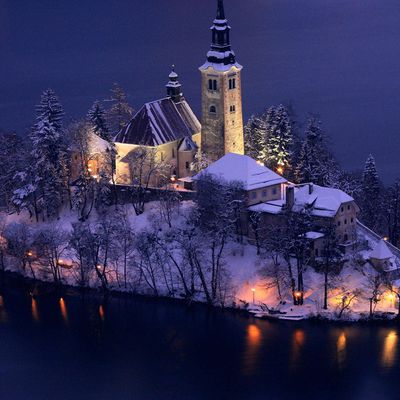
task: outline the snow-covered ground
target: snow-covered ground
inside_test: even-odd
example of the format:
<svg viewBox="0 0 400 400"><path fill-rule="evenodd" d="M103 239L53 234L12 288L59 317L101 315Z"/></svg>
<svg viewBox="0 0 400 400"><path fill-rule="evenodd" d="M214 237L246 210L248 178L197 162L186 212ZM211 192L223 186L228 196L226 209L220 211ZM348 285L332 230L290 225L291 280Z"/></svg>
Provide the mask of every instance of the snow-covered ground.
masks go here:
<svg viewBox="0 0 400 400"><path fill-rule="evenodd" d="M357 290L359 292L341 318L355 320L369 316L371 291L369 277L377 273L369 262L360 263L360 258L367 260L374 247L373 236L368 236L368 231L360 230L360 234L371 244L371 248L347 257L347 261L341 273L331 283L328 298L328 310L323 310L324 288L324 277L310 266L306 267L304 275L304 306L293 306L290 290L286 288L282 295L284 301L280 301L276 288L271 286L263 276L262 269L268 261L268 257L258 257L256 247L250 244L244 238L244 244L231 240L225 250L224 264L230 276L232 289L236 306L252 310L260 310L265 305L274 310L278 310L287 316L312 317L320 316L330 319L337 319L344 300ZM32 223L26 214L16 215L3 215L7 223L24 221L30 224L33 229L47 225L57 226L68 233L72 230L72 224L77 221L76 213L66 210L61 215L59 220L49 223ZM159 213L157 202L146 204L146 210L144 214L136 216L130 204L125 206L131 226L136 233L150 226ZM380 301L374 304L376 313L390 313L394 318L396 311L395 296L386 289L381 289ZM76 285L76 270L62 268L62 280L67 284ZM191 202L182 202L181 211L174 220L174 224L179 224L181 213L193 206ZM67 249L63 255L63 262L70 265L73 261L71 250ZM117 282L112 272L110 272L111 289L124 290ZM39 279L50 280L50 276L37 266ZM94 274L91 281L91 286L98 287L98 282ZM96 222L100 217L94 212L89 222ZM7 268L20 271L11 261ZM149 294L149 290L136 288L140 293ZM111 207L109 213L116 212ZM205 300L200 296L196 300ZM293 267L295 272L295 263L293 259Z"/></svg>

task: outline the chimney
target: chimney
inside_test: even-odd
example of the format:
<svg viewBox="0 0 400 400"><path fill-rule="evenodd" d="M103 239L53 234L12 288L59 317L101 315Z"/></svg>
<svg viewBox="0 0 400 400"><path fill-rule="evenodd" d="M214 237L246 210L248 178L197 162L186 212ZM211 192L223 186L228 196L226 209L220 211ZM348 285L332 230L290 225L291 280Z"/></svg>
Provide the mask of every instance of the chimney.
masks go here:
<svg viewBox="0 0 400 400"><path fill-rule="evenodd" d="M309 183L308 187L309 185L309 194L310 196L313 192L314 188L314 184L313 183Z"/></svg>
<svg viewBox="0 0 400 400"><path fill-rule="evenodd" d="M292 210L295 201L294 194L294 187L292 186L287 186L286 189L286 209L291 210Z"/></svg>

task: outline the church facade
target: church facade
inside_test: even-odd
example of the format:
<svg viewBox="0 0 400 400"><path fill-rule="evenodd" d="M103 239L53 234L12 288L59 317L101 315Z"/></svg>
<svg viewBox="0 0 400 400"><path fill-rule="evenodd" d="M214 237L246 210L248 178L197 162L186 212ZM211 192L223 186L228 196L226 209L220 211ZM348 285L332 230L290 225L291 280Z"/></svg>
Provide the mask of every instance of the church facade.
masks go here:
<svg viewBox="0 0 400 400"><path fill-rule="evenodd" d="M223 0L218 0L216 17L211 28L212 34L212 44L205 63L200 67L201 79L201 125L185 98L175 70L170 73L167 88L167 97L147 103L143 106L126 127L117 134L114 140L117 152L116 163L116 180L118 184L131 185L134 181L129 163L130 154L139 147L146 147L153 150L164 165L168 165L169 170L163 172L179 179L193 175L191 166L197 152L201 151L209 161L214 162L228 153L244 154L244 139L241 86L241 76L242 66L236 62L236 57L230 46L230 29L225 14Z"/></svg>

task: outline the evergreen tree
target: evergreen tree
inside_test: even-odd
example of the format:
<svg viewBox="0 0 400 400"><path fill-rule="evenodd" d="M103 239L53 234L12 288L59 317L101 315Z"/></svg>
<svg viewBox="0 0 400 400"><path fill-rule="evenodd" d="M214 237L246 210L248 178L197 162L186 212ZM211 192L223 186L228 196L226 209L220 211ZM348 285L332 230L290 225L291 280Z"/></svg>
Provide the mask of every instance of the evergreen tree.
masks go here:
<svg viewBox="0 0 400 400"><path fill-rule="evenodd" d="M245 145L245 153L250 157L256 160L262 160L262 151L265 147L266 129L266 125L265 121L263 117L258 117L254 116L251 116L244 129Z"/></svg>
<svg viewBox="0 0 400 400"><path fill-rule="evenodd" d="M133 115L133 108L129 104L127 100L127 96L122 87L115 83L114 82L111 92L111 97L108 101L112 103L111 108L106 112L107 121L108 125L113 133L115 133L119 131L125 127L131 119Z"/></svg>
<svg viewBox="0 0 400 400"><path fill-rule="evenodd" d="M21 186L18 186L14 194L15 201L20 203L19 206L27 207L27 200L34 205L36 219L41 212L46 213L47 217L53 217L57 215L62 202L65 188L65 163L64 163L66 151L65 143L62 136L62 124L63 110L53 90L49 89L43 92L40 102L36 109L37 113L36 122L30 135L32 147L29 162L24 171L17 175L25 179L18 179Z"/></svg>
<svg viewBox="0 0 400 400"><path fill-rule="evenodd" d="M302 145L296 170L296 176L298 183L303 183L312 182L321 185L329 185L333 182L328 182L328 178L332 176L335 163L327 147L325 137L320 126L320 121L313 117L309 119L305 135L305 139Z"/></svg>
<svg viewBox="0 0 400 400"><path fill-rule="evenodd" d="M111 138L109 130L106 119L105 111L100 102L96 100L93 105L89 111L87 117L88 121L91 123L95 133L100 137L105 140L110 142Z"/></svg>
<svg viewBox="0 0 400 400"><path fill-rule="evenodd" d="M378 174L374 157L370 155L367 160L365 166L363 176L361 194L361 221L370 228L374 230L379 228L381 205L381 183Z"/></svg>
<svg viewBox="0 0 400 400"><path fill-rule="evenodd" d="M285 171L291 168L291 161L293 138L291 125L287 111L283 105L279 105L278 107L271 107L268 111L266 117L266 135L265 146L262 152L262 157L265 161L267 166L272 169Z"/></svg>

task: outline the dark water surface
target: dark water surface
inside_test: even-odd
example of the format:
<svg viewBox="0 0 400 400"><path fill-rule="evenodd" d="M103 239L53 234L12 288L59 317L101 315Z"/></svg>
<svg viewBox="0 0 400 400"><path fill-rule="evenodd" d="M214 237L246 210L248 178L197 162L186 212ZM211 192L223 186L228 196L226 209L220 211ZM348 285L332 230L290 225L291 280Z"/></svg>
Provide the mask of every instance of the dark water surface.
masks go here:
<svg viewBox="0 0 400 400"><path fill-rule="evenodd" d="M94 297L83 299L75 295L63 295L62 299L54 294L40 295L35 299L22 289L3 289L0 301L0 398L10 400L75 399L96 400L121 399L155 400L204 399L365 399L399 399L399 329L395 327L359 325L345 326L306 322L300 323L277 323L253 320L230 312L210 311L200 305L190 308L174 303L144 299L110 299L106 305Z"/></svg>
<svg viewBox="0 0 400 400"><path fill-rule="evenodd" d="M232 27L232 41L238 60L243 66L243 98L245 115L262 112L265 107L280 102L291 102L301 119L309 112L320 113L324 126L331 136L336 154L347 168L362 168L369 153L375 153L380 174L388 182L400 176L398 156L400 149L400 73L400 1L394 0L225 0L226 12ZM173 63L177 65L186 96L196 112L200 113L200 74L197 68L204 62L211 38L209 29L216 10L216 0L30 0L0 0L0 126L24 132L33 122L35 105L43 88L53 87L59 95L69 118L83 117L95 99L105 99L113 82L120 82L130 95L130 101L137 110L144 102L164 97L167 76Z"/></svg>

